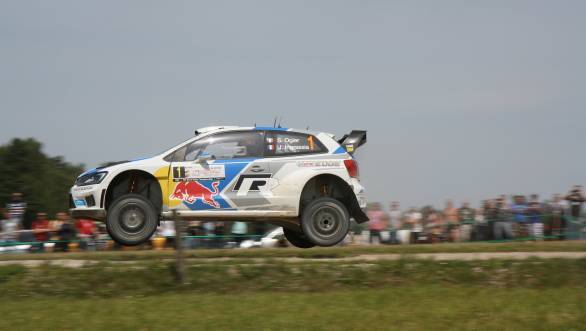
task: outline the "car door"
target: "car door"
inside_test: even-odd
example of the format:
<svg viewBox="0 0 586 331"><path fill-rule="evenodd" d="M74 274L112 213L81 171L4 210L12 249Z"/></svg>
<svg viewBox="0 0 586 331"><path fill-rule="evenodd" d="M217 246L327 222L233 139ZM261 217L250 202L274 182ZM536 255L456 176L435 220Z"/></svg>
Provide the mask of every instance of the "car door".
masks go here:
<svg viewBox="0 0 586 331"><path fill-rule="evenodd" d="M313 164L322 159L327 158L327 150L323 144L314 136L310 134L279 130L275 130L266 132L265 139L267 146L265 153L269 164L270 172L274 181L278 184L273 190L272 203L274 207L286 212L296 214L298 209L301 192L306 182L306 179L314 174Z"/></svg>
<svg viewBox="0 0 586 331"><path fill-rule="evenodd" d="M257 174L265 171L265 165L262 160L263 154L263 131L229 131L211 135L197 140L185 146L176 152L174 160L171 164L169 195L170 208L187 211L235 210L251 205L248 200L251 196L244 194L243 185L250 185L243 177L237 186L240 176L245 173ZM252 185L248 187L256 189L259 185ZM238 190L242 190L240 196Z"/></svg>

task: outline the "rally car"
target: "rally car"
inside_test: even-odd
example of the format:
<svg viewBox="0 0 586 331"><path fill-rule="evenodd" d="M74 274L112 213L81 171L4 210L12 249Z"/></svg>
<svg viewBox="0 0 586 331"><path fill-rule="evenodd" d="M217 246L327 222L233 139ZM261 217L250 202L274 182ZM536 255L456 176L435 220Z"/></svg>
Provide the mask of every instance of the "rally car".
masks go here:
<svg viewBox="0 0 586 331"><path fill-rule="evenodd" d="M73 218L90 218L105 222L108 233L117 242L124 245L138 245L150 239L161 220L189 219L211 221L262 221L282 226L287 239L296 247L331 246L340 242L347 234L351 218L360 223L369 221L362 209L366 207L365 192L358 178L358 165L353 155L354 151L366 142L366 131L356 130L336 141L332 134L275 127L224 127L199 128L192 138L154 157L113 163L87 171L78 177L70 192L70 212Z"/></svg>

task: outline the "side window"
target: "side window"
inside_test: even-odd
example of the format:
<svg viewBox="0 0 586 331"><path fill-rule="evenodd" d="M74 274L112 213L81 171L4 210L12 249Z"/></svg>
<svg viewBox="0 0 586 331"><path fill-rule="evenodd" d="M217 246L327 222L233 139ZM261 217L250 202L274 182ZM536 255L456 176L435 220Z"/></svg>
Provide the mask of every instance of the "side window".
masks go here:
<svg viewBox="0 0 586 331"><path fill-rule="evenodd" d="M263 151L263 133L259 131L244 131L242 132L230 132L217 134L194 142L187 146L185 153L184 161L194 161L201 155L208 155L213 159L219 160L255 157L262 157Z"/></svg>
<svg viewBox="0 0 586 331"><path fill-rule="evenodd" d="M291 155L321 153L326 151L326 150L322 143L312 135L290 132L273 132L266 135L266 149L268 155L280 156Z"/></svg>

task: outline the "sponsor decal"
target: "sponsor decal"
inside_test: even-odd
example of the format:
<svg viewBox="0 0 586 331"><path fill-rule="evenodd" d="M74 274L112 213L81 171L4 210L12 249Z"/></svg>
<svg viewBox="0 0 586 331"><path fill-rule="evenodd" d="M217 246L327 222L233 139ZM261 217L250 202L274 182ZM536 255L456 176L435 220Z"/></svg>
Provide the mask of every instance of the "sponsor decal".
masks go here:
<svg viewBox="0 0 586 331"><path fill-rule="evenodd" d="M354 145L352 144L348 144L345 146L347 151L348 152L350 153L354 151Z"/></svg>
<svg viewBox="0 0 586 331"><path fill-rule="evenodd" d="M95 185L92 185L88 186L80 186L73 188L73 190L72 191L76 193L81 192L93 190L95 187Z"/></svg>
<svg viewBox="0 0 586 331"><path fill-rule="evenodd" d="M275 188L278 184L278 179L272 178L270 174L247 174L243 175L240 175L232 191L237 191L237 196L246 196L250 192L258 192L264 196L273 196L271 189Z"/></svg>
<svg viewBox="0 0 586 331"><path fill-rule="evenodd" d="M86 201L83 199L75 199L74 202L75 206L78 207L85 207L86 205Z"/></svg>
<svg viewBox="0 0 586 331"><path fill-rule="evenodd" d="M315 167L324 168L332 168L341 167L341 163L340 161L336 161L330 160L332 161L298 161L297 163L298 167L306 167L317 168Z"/></svg>
<svg viewBox="0 0 586 331"><path fill-rule="evenodd" d="M211 189L197 181L180 181L176 186L173 192L168 199L173 200L180 200L191 204L195 203L199 198L203 204L211 206L215 208L220 208L220 204L214 199L219 193L218 186L220 181L213 181L211 185Z"/></svg>
<svg viewBox="0 0 586 331"><path fill-rule="evenodd" d="M294 137L278 137L277 139L277 143L281 143L292 144L298 143L300 142L300 138Z"/></svg>
<svg viewBox="0 0 586 331"><path fill-rule="evenodd" d="M212 180L225 179L225 166L221 164L216 165L212 164L204 166L202 165L189 166L185 166L173 167L173 180L177 182L178 181L186 181L201 180L205 179Z"/></svg>
<svg viewBox="0 0 586 331"><path fill-rule="evenodd" d="M283 144L279 144L278 146L277 144L277 149L281 151L291 151L293 152L298 151L302 150L300 151L310 150L310 146L306 145L293 145Z"/></svg>

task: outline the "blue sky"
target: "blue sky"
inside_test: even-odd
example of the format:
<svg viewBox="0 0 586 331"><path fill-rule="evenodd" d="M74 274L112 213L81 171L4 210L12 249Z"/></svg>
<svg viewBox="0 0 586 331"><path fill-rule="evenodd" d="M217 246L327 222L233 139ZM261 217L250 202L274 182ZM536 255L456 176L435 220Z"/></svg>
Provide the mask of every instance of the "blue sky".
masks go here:
<svg viewBox="0 0 586 331"><path fill-rule="evenodd" d="M44 142L47 153L92 166L102 162L154 154L189 137L197 126L271 124L274 116L282 116L284 125L342 134L352 129L368 129L370 142L358 154L363 179L371 200L400 200L405 207L430 203L440 206L446 198L472 202L501 193L542 193L564 192L574 183L586 184L586 154L582 145L586 140L586 45L584 41L586 2L578 1L281 1L10 1L0 2L0 144L14 137L34 137Z"/></svg>

